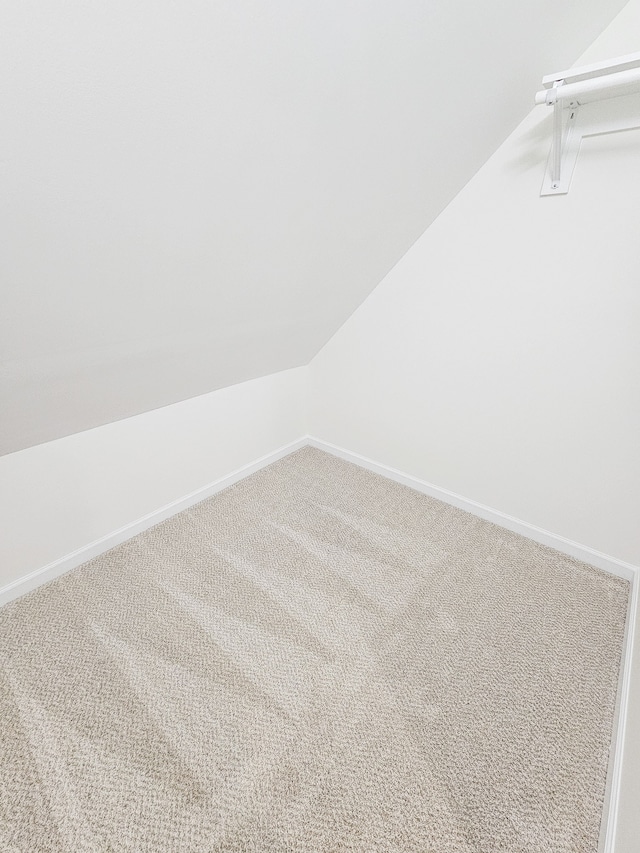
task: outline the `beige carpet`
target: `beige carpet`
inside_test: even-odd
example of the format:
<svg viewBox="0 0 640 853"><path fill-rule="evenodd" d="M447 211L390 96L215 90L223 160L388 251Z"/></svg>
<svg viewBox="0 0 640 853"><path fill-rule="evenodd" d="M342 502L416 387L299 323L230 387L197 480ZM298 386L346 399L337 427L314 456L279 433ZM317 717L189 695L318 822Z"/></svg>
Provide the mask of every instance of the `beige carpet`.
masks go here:
<svg viewBox="0 0 640 853"><path fill-rule="evenodd" d="M0 850L4 853L111 851L417 851L421 853L593 853L597 850L628 594L628 583L316 450L306 448L0 610Z"/></svg>

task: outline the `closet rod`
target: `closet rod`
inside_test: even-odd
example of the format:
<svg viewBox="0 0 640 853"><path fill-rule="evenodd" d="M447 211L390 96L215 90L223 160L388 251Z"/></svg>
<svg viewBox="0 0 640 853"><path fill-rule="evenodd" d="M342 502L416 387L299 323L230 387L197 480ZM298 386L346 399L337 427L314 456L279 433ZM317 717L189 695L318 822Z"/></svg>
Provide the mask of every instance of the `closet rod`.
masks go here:
<svg viewBox="0 0 640 853"><path fill-rule="evenodd" d="M628 93L621 91L614 91L640 86L640 68L634 68L584 80L573 83L564 83L549 89L545 89L536 93L535 100L536 105L543 104L552 105L559 101L575 100L579 102L581 96L607 92L606 98Z"/></svg>

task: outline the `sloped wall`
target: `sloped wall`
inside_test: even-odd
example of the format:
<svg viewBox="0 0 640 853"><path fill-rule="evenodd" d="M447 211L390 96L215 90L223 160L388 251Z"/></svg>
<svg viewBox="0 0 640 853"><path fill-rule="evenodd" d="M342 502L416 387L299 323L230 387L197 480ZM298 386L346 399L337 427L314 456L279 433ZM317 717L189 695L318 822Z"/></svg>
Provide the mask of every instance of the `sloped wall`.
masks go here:
<svg viewBox="0 0 640 853"><path fill-rule="evenodd" d="M526 113L525 95L535 82L537 64L567 64L623 6L623 0L496 0L481 4L474 0L324 0L312 3L295 0L108 0L22 0L0 4L0 233L0 454L12 452L261 376L306 364ZM482 96L490 87L495 94L490 117L486 117Z"/></svg>
<svg viewBox="0 0 640 853"><path fill-rule="evenodd" d="M640 256L637 245L640 216L640 130L585 139L569 196L540 198L539 193L551 137L551 114L544 106L531 113L310 364L313 435L628 562L640 564ZM579 62L594 61L638 50L640 2L631 2ZM556 70L540 67L540 75Z"/></svg>

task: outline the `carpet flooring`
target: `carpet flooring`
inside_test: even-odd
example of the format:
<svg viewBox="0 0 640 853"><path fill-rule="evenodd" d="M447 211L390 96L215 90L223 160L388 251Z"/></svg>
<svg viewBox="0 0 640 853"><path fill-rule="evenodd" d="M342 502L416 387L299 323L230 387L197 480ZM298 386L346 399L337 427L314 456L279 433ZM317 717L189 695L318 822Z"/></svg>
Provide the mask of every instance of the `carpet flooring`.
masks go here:
<svg viewBox="0 0 640 853"><path fill-rule="evenodd" d="M629 589L626 582L317 450L306 447L0 610L0 849L5 853L47 853L199 851L416 851L431 853L596 853L600 828Z"/></svg>

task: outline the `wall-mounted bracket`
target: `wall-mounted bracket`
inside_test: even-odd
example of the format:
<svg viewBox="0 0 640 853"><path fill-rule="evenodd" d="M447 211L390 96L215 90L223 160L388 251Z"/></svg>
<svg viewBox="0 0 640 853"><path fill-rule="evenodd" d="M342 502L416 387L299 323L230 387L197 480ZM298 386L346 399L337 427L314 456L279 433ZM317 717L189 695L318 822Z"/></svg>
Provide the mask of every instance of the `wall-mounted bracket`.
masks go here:
<svg viewBox="0 0 640 853"><path fill-rule="evenodd" d="M552 146L541 191L542 196L568 193L582 140L586 136L640 127L640 52L616 59L558 73L543 78L544 89L536 94L535 103L553 107L554 112Z"/></svg>
<svg viewBox="0 0 640 853"><path fill-rule="evenodd" d="M581 136L575 132L576 128L579 107L577 103L571 102L566 107L561 99L554 104L553 139L542 188L541 195L564 194L568 193L581 142Z"/></svg>

